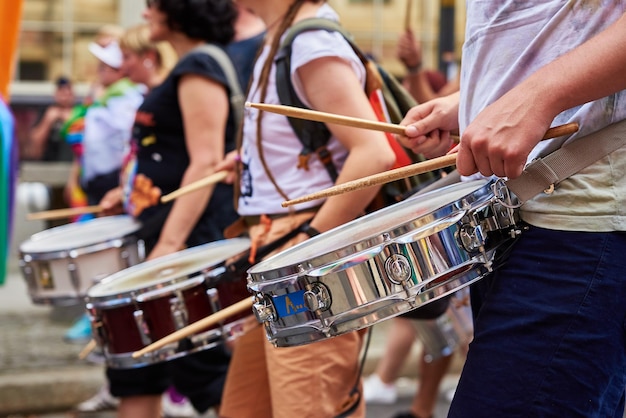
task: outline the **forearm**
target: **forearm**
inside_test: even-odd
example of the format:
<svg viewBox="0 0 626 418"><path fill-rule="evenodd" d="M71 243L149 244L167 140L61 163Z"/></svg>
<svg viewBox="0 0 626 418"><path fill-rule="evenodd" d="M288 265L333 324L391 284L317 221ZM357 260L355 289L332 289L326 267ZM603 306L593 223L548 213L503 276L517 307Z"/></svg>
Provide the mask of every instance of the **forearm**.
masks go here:
<svg viewBox="0 0 626 418"><path fill-rule="evenodd" d="M330 197L323 204L311 223L318 230L325 231L350 221L363 214L366 208L379 191L380 185ZM378 150L366 147L359 147L351 150L338 177L336 185L385 171L391 168L393 161L387 158L386 149Z"/></svg>
<svg viewBox="0 0 626 418"><path fill-rule="evenodd" d="M543 67L514 89L532 97L538 98L536 105L542 106L548 112L554 116L565 110L606 96L626 88L626 79L624 71L626 67L626 15L623 15L619 20L595 37L549 64Z"/></svg>
<svg viewBox="0 0 626 418"><path fill-rule="evenodd" d="M419 70L414 72L408 72L405 77L406 79L405 84L409 92L415 99L418 103L424 103L438 97L437 93L432 88L424 71Z"/></svg>
<svg viewBox="0 0 626 418"><path fill-rule="evenodd" d="M163 245L176 251L184 248L186 242L188 238L205 209L213 192L214 186L208 186L184 195L176 199L164 225L159 238L159 245ZM190 166L186 171L180 186L183 187L203 178L211 171L197 168Z"/></svg>

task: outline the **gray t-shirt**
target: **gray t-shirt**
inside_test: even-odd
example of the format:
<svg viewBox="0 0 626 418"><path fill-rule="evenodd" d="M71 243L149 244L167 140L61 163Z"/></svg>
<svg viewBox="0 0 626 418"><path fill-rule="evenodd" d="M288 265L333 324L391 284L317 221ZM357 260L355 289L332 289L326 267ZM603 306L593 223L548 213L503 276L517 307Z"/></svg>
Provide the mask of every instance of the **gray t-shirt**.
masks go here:
<svg viewBox="0 0 626 418"><path fill-rule="evenodd" d="M486 107L538 69L602 31L623 14L626 8L626 0L614 1L608 6L604 2L560 1L537 1L487 0L489 1L467 1L466 41L463 50L463 63L461 82L460 126L462 130ZM522 207L522 218L533 225L553 229L588 231L626 230L626 150L620 149L560 184L552 195L541 194ZM626 119L626 90L568 110L557 116L554 126L574 121L579 123L580 129L576 134L561 139L541 142L530 154L529 161L558 149L564 143L584 137L609 125Z"/></svg>

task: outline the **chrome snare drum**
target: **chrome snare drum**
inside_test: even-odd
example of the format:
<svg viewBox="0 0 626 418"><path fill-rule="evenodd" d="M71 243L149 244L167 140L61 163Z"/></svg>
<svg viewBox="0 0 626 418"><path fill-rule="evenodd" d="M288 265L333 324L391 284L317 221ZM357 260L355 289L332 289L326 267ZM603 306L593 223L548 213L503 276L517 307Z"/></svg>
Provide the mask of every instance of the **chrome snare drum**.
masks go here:
<svg viewBox="0 0 626 418"><path fill-rule="evenodd" d="M365 216L321 234L258 263L248 270L248 288L255 296L253 310L259 321L264 324L268 339L277 346L292 346L310 343L369 326L448 295L483 277L494 268L494 253L496 248L514 239L521 232L514 199L502 181L479 180L456 184L413 197Z"/></svg>
<svg viewBox="0 0 626 418"><path fill-rule="evenodd" d="M135 236L141 224L129 216L112 216L93 219L88 221L63 225L36 233L19 246L20 268L27 283L29 295L34 304L68 305L82 303L88 289L104 277L139 263L145 258L143 242Z"/></svg>
<svg viewBox="0 0 626 418"><path fill-rule="evenodd" d="M246 286L245 271L229 273L226 261L240 257L251 246L248 239L241 238L215 242L186 249L170 255L150 260L107 277L87 292L87 309L91 319L94 337L102 349L108 366L112 368L133 368L173 359L198 351L214 347L238 332L244 316L250 316L250 312L229 318L227 323L211 327L196 333L180 344L174 343L137 358L132 357L133 353L166 336L186 326L250 296Z"/></svg>

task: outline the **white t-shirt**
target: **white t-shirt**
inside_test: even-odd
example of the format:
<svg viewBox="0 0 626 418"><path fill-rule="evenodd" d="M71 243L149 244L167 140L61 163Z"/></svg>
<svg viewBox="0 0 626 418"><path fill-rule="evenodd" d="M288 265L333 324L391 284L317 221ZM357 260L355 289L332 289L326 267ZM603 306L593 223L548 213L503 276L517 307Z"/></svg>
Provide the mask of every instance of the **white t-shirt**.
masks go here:
<svg viewBox="0 0 626 418"><path fill-rule="evenodd" d="M109 88L116 91L101 102L97 102L88 109L85 115L84 127L82 164L83 170L83 181L89 181L99 175L107 174L120 168L129 146L136 111L143 101L142 89L138 86L131 83L125 78Z"/></svg>
<svg viewBox="0 0 626 418"><path fill-rule="evenodd" d="M460 126L462 130L487 106L541 67L584 42L616 21L626 10L626 0L614 1L608 6L601 2L573 2L565 0L532 1L486 0L467 2L466 41L463 48L463 62L461 76ZM551 196L541 194L524 205L521 213L524 220L538 226L554 229L590 231L626 230L626 150L619 150L563 182ZM567 138L543 141L530 153L529 160L545 155L559 148L565 143L597 131L609 125L626 119L626 90L604 98L570 109L557 116L554 126L574 121L579 123L581 130Z"/></svg>
<svg viewBox="0 0 626 418"><path fill-rule="evenodd" d="M315 154L310 157L308 171L297 168L298 158L302 148L302 144L293 131L286 117L265 111L262 120L262 150L267 166L278 185L290 199L298 197L330 187L334 184L324 166ZM276 189L262 164L257 143L257 120L259 113L258 109L246 108L244 119L243 136L241 155L243 169L240 186L241 192L238 204L239 215L279 214L289 212L280 205L285 199ZM358 78L364 87L366 75L365 68L347 41L339 33L322 30L306 31L297 36L292 44L291 69L291 82L303 103L310 106L304 94L301 81L296 72L300 67L316 59L324 57L340 57L350 64ZM255 65L251 87L247 100L256 103L260 101L260 91L258 83L261 70L269 52L269 47L265 46ZM336 169L340 170L347 156L348 152L335 137L331 137L327 147L331 153ZM276 68L273 64L269 76L267 93L264 103L273 104L280 104L276 88ZM318 9L317 17L339 20L332 7L325 4ZM321 201L312 201L298 206L299 210L320 205Z"/></svg>

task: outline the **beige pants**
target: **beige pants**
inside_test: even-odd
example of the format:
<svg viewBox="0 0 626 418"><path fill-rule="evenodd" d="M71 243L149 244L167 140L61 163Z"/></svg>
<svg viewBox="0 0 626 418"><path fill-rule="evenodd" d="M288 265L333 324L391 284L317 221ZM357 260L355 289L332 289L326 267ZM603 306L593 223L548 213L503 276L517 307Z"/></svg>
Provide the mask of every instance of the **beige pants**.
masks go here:
<svg viewBox="0 0 626 418"><path fill-rule="evenodd" d="M220 409L220 418L331 418L336 416L350 399L349 395L357 379L362 338L362 333L353 332L319 342L297 347L276 348L268 342L261 325L255 323L248 332L236 340ZM264 241L269 242L283 235L314 215L311 213L302 213L274 220ZM362 399L352 417L365 417L365 405ZM250 227L251 240L263 232L264 225ZM288 248L297 242L297 238L282 248Z"/></svg>

